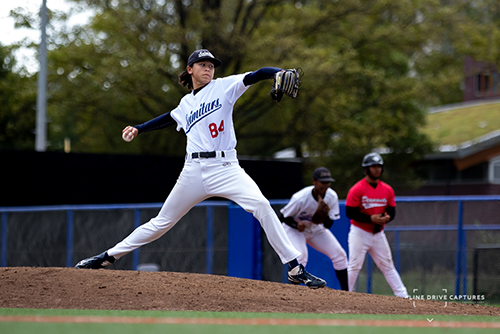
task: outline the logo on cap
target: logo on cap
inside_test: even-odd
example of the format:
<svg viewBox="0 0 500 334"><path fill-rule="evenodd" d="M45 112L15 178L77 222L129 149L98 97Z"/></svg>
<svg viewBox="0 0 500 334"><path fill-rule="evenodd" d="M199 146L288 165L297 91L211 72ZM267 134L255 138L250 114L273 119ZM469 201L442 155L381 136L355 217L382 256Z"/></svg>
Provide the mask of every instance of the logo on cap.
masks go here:
<svg viewBox="0 0 500 334"><path fill-rule="evenodd" d="M198 53L198 58L204 57L208 57L213 58L215 57L211 54L211 52L205 50Z"/></svg>
<svg viewBox="0 0 500 334"><path fill-rule="evenodd" d="M214 57L212 53L209 51L205 49L200 49L202 50L197 50L195 51L189 56L187 64L188 66L192 66L194 63L204 60L202 59L207 59L213 63L215 67L217 67L222 64L222 61Z"/></svg>

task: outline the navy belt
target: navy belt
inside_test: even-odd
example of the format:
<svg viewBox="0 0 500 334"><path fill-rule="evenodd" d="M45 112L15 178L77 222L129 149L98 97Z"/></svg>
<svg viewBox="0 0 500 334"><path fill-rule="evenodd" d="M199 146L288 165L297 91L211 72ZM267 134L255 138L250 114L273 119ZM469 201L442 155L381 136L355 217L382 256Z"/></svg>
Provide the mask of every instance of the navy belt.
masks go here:
<svg viewBox="0 0 500 334"><path fill-rule="evenodd" d="M210 152L196 152L191 155L193 159L200 158L215 158L216 156L216 152L214 151ZM221 151L221 157L225 157L225 152L223 151Z"/></svg>

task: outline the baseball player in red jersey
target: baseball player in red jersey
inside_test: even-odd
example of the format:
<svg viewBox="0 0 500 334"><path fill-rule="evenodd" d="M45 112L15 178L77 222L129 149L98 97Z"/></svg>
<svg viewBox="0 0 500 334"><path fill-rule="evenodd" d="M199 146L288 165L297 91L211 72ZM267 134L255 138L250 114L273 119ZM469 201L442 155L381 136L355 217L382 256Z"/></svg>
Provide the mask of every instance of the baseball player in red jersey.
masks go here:
<svg viewBox="0 0 500 334"><path fill-rule="evenodd" d="M130 141L140 134L148 131L161 129L175 124L178 131L183 130L187 137L186 160L182 171L175 185L157 216L134 230L128 237L103 253L80 261L75 268L99 269L108 266L126 254L159 238L168 231L196 204L208 198L215 196L226 198L235 202L247 211L251 212L260 222L271 245L280 257L281 261L289 266L288 279L294 283L303 283L312 288L320 288L326 285L325 281L308 273L297 259L301 254L289 240L275 212L256 184L239 165L235 148L236 138L233 123L233 107L239 97L253 84L265 79L273 78L275 74L283 69L272 67L265 67L255 71L214 79L215 67L219 66L222 62L205 49L193 51L188 60L186 70L179 75L179 83L192 91L185 95L175 109L140 125L125 127L122 132L124 141Z"/></svg>
<svg viewBox="0 0 500 334"><path fill-rule="evenodd" d="M383 170L383 158L377 153L369 153L363 159L362 167L366 176L354 185L349 191L346 201L346 216L351 219L351 228L348 236L349 258L348 271L349 291L353 291L356 280L361 269L367 252L371 255L375 263L384 275L395 295L399 297L408 298L407 290L402 281L394 265L390 248L385 234L383 230L385 225L394 219L396 212L395 194L391 186L379 180Z"/></svg>

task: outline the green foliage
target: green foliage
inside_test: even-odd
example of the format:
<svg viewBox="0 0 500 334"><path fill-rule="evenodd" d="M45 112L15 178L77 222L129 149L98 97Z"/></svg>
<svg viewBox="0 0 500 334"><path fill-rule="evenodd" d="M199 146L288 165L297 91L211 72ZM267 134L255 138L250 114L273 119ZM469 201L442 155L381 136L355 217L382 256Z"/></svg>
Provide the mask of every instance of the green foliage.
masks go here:
<svg viewBox="0 0 500 334"><path fill-rule="evenodd" d="M290 142L295 142L298 155L311 157L309 171L319 164L329 166L337 181L334 186L341 196L345 196L350 186L363 176L360 166L362 156L377 147L392 153L387 160L386 180L408 186L414 186L414 178L407 170L409 163L430 150L431 145L427 138L418 132L417 125L425 123L425 112L421 105L429 93L419 80L419 73L412 74L411 61L420 50L419 46L426 41L428 26L416 24L415 11L425 9L409 2L395 3L391 1L365 2L354 1L298 8L289 6L286 12L276 12L271 24L279 22L279 17L294 17L293 32L289 35L284 29L277 39L284 45L290 43L293 56L302 60L305 73L304 84L307 90L294 104L297 117L291 117L289 129L283 136ZM277 27L271 26L262 32L271 32L269 38L276 37ZM300 39L296 35L309 34Z"/></svg>
<svg viewBox="0 0 500 334"><path fill-rule="evenodd" d="M127 125L136 125L174 109L183 95L189 92L177 83L179 73L184 69L186 59L195 48L207 47L225 62L217 70L216 76L224 76L241 70L246 45L260 18L273 1L254 3L242 1L236 7L234 2L210 3L192 2L120 1L74 1L78 3L86 3L98 12L88 27L80 27L59 37L59 43L50 54L49 77L51 84L49 111L54 120L51 126L52 138L61 145L65 137L71 138L74 151L111 152L182 155L185 149L185 137L172 129L149 133L130 144L125 144L120 137L121 130ZM258 109L259 101L254 101L251 110ZM263 108L259 107L257 117L262 113ZM251 119L255 115L245 114Z"/></svg>
<svg viewBox="0 0 500 334"><path fill-rule="evenodd" d="M35 123L36 115L35 107L36 105L36 84L35 77L29 77L12 69L15 67L16 61L13 53L16 47L8 47L0 45L0 145L0 149L34 149L35 143L35 137L33 132L36 127Z"/></svg>
<svg viewBox="0 0 500 334"><path fill-rule="evenodd" d="M205 47L224 62L216 71L216 77L251 71L266 66L289 68L301 67L304 71L303 84L297 100L286 98L279 104L273 103L268 94L272 82L262 82L250 87L235 106L234 119L240 154L267 156L286 148L293 148L298 156L307 158L306 177L308 183L313 169L321 164L329 167L337 180L334 186L342 197L349 187L363 175L359 165L363 155L374 149L389 153L384 180L396 187L414 187L420 182L408 167L432 149L432 142L419 129L425 125L426 107L462 101L460 85L463 81L462 58L467 54L479 60L498 61L500 10L498 3L492 0L444 1L437 0L303 1L269 0L208 1L138 0L71 0L77 8L92 8L96 13L89 25L51 31L49 54L49 139L52 150L61 150L64 138L71 138L73 151L184 155L186 137L171 128L146 134L129 144L121 141L120 132L126 126L139 124L173 109L187 91L177 83L177 76L184 69L186 60L193 49ZM34 26L34 20L26 13L17 10L14 14L19 25ZM49 12L52 21L66 19L62 13Z"/></svg>

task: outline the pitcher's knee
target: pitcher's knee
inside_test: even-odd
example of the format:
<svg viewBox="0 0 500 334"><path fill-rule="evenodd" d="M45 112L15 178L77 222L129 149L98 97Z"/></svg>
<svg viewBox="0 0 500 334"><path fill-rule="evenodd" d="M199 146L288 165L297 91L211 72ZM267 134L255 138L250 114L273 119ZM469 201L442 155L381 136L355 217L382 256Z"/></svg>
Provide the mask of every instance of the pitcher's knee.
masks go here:
<svg viewBox="0 0 500 334"><path fill-rule="evenodd" d="M274 210L271 206L268 200L263 197L259 199L254 202L254 209L253 214L255 218L259 220L267 216L272 214L276 214Z"/></svg>
<svg viewBox="0 0 500 334"><path fill-rule="evenodd" d="M150 228L154 229L158 231L168 230L172 227L178 222L176 221L172 221L172 220L165 217L159 216L157 216L145 224L149 224Z"/></svg>

